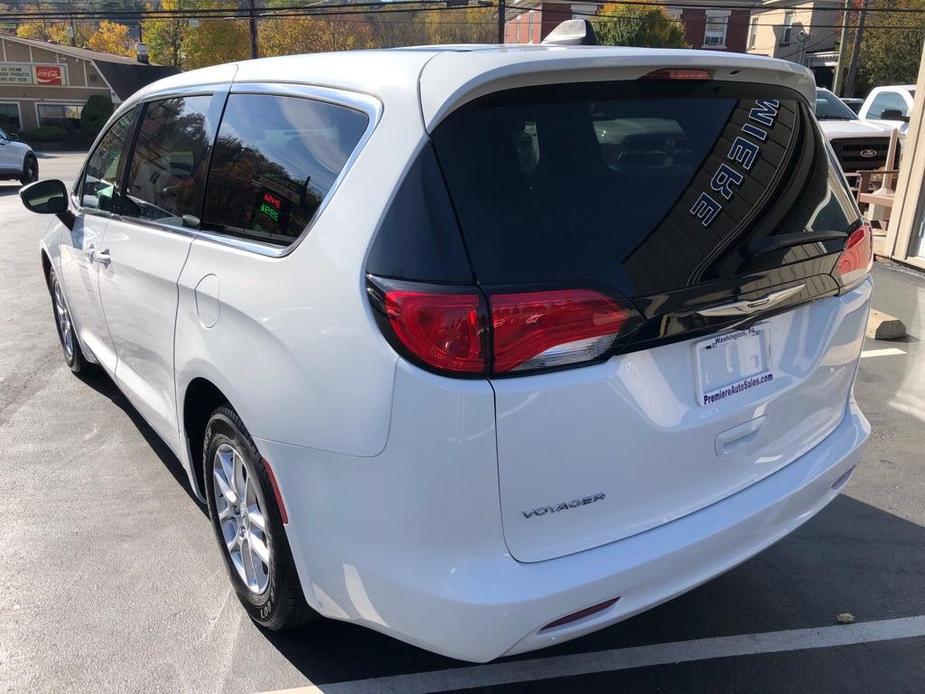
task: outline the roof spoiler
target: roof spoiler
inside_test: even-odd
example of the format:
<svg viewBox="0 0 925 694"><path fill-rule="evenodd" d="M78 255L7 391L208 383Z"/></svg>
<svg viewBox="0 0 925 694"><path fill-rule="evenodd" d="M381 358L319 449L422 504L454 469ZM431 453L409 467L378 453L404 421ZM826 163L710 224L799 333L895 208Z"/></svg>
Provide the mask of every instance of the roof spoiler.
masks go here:
<svg viewBox="0 0 925 694"><path fill-rule="evenodd" d="M598 45L596 34L589 20L585 19L570 19L562 22L553 29L542 42L543 45Z"/></svg>

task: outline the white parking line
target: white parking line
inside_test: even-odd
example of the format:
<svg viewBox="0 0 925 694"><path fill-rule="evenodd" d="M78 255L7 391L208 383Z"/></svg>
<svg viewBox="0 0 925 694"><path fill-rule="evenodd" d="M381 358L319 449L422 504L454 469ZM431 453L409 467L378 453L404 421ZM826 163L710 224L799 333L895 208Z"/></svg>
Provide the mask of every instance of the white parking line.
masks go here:
<svg viewBox="0 0 925 694"><path fill-rule="evenodd" d="M925 616L910 617L845 625L708 638L603 651L490 664L311 686L279 691L275 694L418 694L467 688L506 685L547 679L727 657L797 651L925 636Z"/></svg>
<svg viewBox="0 0 925 694"><path fill-rule="evenodd" d="M882 349L862 350L860 357L862 358L898 355L905 354L905 351L897 348L880 348Z"/></svg>

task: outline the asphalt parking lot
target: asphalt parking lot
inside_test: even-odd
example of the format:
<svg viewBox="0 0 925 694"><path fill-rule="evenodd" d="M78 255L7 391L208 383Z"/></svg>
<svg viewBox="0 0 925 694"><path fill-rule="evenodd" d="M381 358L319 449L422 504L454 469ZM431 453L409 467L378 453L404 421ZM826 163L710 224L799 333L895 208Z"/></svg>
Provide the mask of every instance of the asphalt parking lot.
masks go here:
<svg viewBox="0 0 925 694"><path fill-rule="evenodd" d="M16 195L18 184L0 182L0 493L3 520L0 527L0 691L143 691L252 692L304 687L323 692L434 691L474 688L491 692L629 691L920 692L925 690L925 402L925 275L878 262L873 306L906 320L910 336L899 342L867 341L855 393L874 429L863 462L841 497L790 537L735 570L667 604L578 641L485 666L473 666L439 657L353 625L326 620L284 635L261 632L246 618L230 587L203 508L193 500L178 462L105 376L76 379L63 364L39 263L38 242L47 220L24 211ZM73 180L83 155L44 155L40 160L42 176ZM849 611L856 618L854 625L836 625L836 615Z"/></svg>

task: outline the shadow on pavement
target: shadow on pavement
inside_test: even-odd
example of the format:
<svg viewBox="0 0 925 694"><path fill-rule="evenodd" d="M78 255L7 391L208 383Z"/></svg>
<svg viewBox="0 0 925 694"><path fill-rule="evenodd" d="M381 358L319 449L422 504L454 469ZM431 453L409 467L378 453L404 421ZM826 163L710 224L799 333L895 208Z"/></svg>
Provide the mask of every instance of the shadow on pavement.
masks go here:
<svg viewBox="0 0 925 694"><path fill-rule="evenodd" d="M732 571L672 601L602 631L550 649L517 656L511 660L529 659L721 636L834 625L837 613L850 612L861 622L922 614L925 610L922 586L925 582L925 528L864 503L843 495L794 534ZM307 678L317 684L465 666L466 663L437 656L354 625L322 619L293 632L265 634L269 641ZM864 666L872 671L885 664L869 659ZM925 659L920 660L918 675L925 675Z"/></svg>
<svg viewBox="0 0 925 694"><path fill-rule="evenodd" d="M167 470L184 490L190 498L204 514L208 515L207 509L194 495L189 485L187 475L181 463L159 436L148 424L105 372L97 366L86 373L79 376L81 381L108 399L124 411Z"/></svg>

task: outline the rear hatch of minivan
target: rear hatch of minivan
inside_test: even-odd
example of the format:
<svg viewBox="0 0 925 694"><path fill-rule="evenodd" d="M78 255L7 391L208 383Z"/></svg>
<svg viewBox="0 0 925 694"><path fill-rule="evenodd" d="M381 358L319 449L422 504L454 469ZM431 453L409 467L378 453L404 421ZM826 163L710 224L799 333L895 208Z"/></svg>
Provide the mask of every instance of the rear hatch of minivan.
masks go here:
<svg viewBox="0 0 925 694"><path fill-rule="evenodd" d="M442 223L459 229L466 266L427 285L406 286L407 270L375 272L382 253L372 252L371 290L402 352L427 368L457 376L489 378L495 393L499 476L504 536L514 558L527 562L550 559L638 534L714 503L774 473L820 442L842 420L855 374L867 311L845 295L869 270L871 239L803 96L776 83L718 81L702 70L658 69L640 79L523 86L489 93L457 108L433 129L426 155L433 176L442 176L453 212ZM418 349L438 323L443 331L430 348Z"/></svg>

